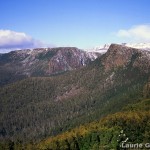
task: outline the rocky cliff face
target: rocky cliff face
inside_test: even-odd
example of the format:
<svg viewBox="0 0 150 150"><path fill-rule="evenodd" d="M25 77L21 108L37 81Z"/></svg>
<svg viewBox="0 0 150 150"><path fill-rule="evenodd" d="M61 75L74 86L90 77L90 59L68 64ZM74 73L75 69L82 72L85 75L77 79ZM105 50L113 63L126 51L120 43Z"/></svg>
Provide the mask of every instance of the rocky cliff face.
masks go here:
<svg viewBox="0 0 150 150"><path fill-rule="evenodd" d="M94 60L102 54L97 53L87 52L74 47L59 47L57 48L43 48L30 50L30 49L25 50L13 51L5 54L1 54L0 57L0 84L10 83L9 82L17 80L21 78L33 76L46 76L53 75L67 71L72 70L83 67L90 63L90 62Z"/></svg>
<svg viewBox="0 0 150 150"><path fill-rule="evenodd" d="M75 69L80 68L87 65L91 61L95 60L99 55L100 57L100 54L96 53L88 53L83 51L76 48L60 48L62 49L57 49L57 51L55 55L50 59L49 58L48 64L48 68L47 73L50 74L54 74L70 70L74 70Z"/></svg>
<svg viewBox="0 0 150 150"><path fill-rule="evenodd" d="M129 47L127 47L123 45L112 44L106 53L102 55L101 53L91 52L87 52L74 47L67 47L49 48L29 49L25 50L13 51L5 54L1 54L0 57L0 85L3 85L10 82L15 81L19 79L26 78L26 77L47 76L59 74L64 72L67 71L78 69L88 65L89 63L99 57L100 57L100 61L102 65L103 65L105 69L104 71L107 72L116 68L121 67L127 68L129 66L135 68L140 68L142 72L149 72L150 68L150 51L142 50Z"/></svg>
<svg viewBox="0 0 150 150"><path fill-rule="evenodd" d="M120 45L114 44L112 44L109 48L107 52L104 56L102 60L101 61L104 66L105 66L105 70L107 71L120 67L124 67L124 68L130 65L131 66L135 68L139 68L143 71L148 72L150 69L150 53L149 51L141 50L133 48Z"/></svg>

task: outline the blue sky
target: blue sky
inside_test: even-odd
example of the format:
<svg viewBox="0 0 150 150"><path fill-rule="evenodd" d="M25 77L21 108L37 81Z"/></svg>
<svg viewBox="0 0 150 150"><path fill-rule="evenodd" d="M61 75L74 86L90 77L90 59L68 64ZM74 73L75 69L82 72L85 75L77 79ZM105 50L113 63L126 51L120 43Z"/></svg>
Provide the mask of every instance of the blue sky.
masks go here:
<svg viewBox="0 0 150 150"><path fill-rule="evenodd" d="M23 48L33 47L52 46L75 46L79 48L89 48L103 44L108 43L136 42L150 42L150 17L149 12L150 0L1 0L0 9L0 49Z"/></svg>

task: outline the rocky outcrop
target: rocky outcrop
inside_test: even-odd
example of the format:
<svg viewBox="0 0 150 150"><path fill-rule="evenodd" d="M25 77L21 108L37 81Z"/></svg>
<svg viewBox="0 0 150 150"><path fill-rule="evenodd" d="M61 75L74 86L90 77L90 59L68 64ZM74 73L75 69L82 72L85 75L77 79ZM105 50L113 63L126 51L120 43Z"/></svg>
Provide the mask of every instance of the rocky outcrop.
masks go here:
<svg viewBox="0 0 150 150"><path fill-rule="evenodd" d="M128 47L121 45L116 44L112 44L109 48L107 52L104 56L101 61L104 67L105 67L105 71L107 71L120 67L124 67L124 68L129 65L131 65L135 68L136 67L144 70L141 70L147 72L150 70L150 53L149 51L145 51L129 47Z"/></svg>
<svg viewBox="0 0 150 150"><path fill-rule="evenodd" d="M87 65L98 57L102 55L101 54L92 52L87 52L74 47L58 47L56 48L43 48L31 49L15 51L10 52L5 54L1 54L0 57L0 84L5 84L6 82L10 83L9 82L14 80L20 78L35 76L48 76L53 75L67 71L73 70L76 69L83 67Z"/></svg>

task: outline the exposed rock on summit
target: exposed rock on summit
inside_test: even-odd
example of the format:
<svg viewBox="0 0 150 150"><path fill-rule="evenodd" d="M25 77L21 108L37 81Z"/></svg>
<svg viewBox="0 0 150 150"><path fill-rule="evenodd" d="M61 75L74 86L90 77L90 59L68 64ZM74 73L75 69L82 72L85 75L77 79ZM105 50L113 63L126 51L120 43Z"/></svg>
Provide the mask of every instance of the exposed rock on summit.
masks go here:
<svg viewBox="0 0 150 150"><path fill-rule="evenodd" d="M129 47L128 47L121 45L116 44L112 44L109 48L107 52L104 56L101 61L104 66L105 66L105 70L108 71L112 69L114 69L118 67L126 67L128 65L132 65L133 67L137 67L141 69L143 70L141 71L148 71L150 68L150 53L149 51L145 51Z"/></svg>

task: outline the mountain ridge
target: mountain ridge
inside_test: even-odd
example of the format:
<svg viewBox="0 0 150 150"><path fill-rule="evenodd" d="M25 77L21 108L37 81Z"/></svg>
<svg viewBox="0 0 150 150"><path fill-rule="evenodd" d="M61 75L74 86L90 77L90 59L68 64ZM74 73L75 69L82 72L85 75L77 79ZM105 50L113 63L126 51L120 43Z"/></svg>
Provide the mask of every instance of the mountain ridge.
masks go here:
<svg viewBox="0 0 150 150"><path fill-rule="evenodd" d="M1 115L0 126L1 139L12 139L16 142L17 138L25 142L29 140L38 140L48 136L52 136L89 122L97 120L105 116L119 111L128 104L136 103L136 102L144 97L149 97L149 96L150 64L145 64L145 60L149 60L149 56L139 50L134 49L123 46L111 45L111 46L107 53L98 58L85 67L56 76L48 77L30 77L5 86L0 88L0 103L1 101L0 109L2 113ZM143 54L145 57L141 57ZM128 59L130 60L128 64ZM141 59L144 61L139 61Z"/></svg>
<svg viewBox="0 0 150 150"><path fill-rule="evenodd" d="M21 79L32 76L48 76L63 73L67 71L68 71L81 68L85 66L98 57L102 54L89 52L89 53L74 47L59 47L57 48L39 48L30 50L30 49L14 51L8 52L10 53L2 54L0 56L0 71L1 75L0 76L0 81L1 79L0 85L4 85L6 83L12 82L13 80L15 81L18 79L16 78Z"/></svg>

